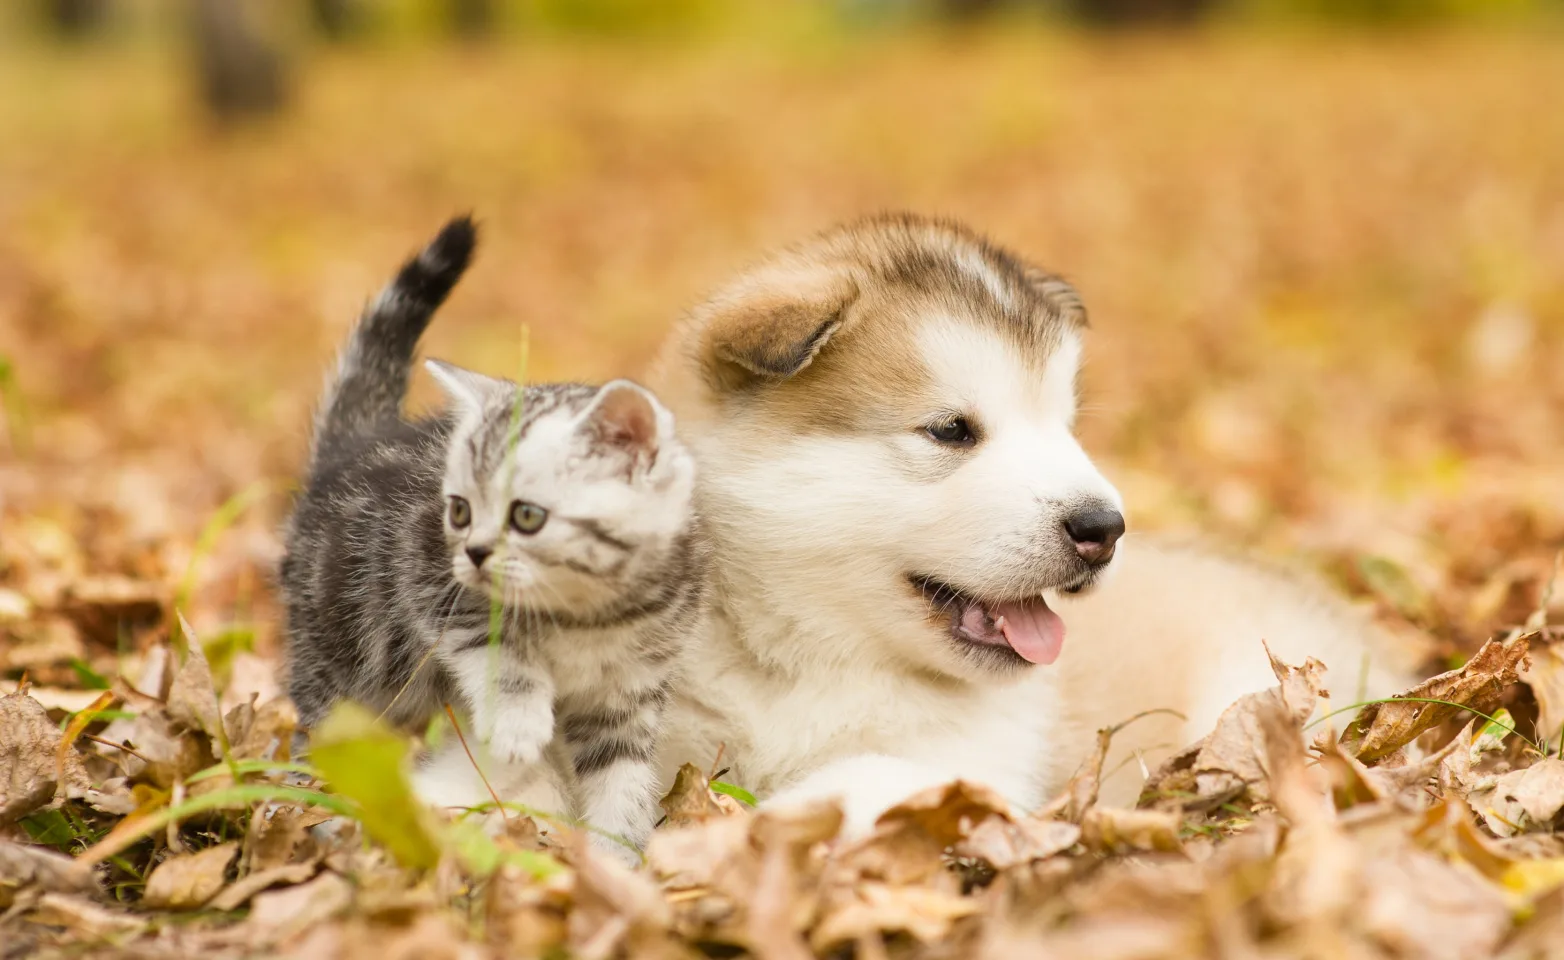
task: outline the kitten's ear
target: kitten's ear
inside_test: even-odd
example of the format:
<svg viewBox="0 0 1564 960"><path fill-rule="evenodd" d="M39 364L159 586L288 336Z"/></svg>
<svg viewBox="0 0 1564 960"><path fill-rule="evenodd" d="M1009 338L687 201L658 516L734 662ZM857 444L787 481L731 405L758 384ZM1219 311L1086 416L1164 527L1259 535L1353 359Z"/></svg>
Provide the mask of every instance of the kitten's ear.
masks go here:
<svg viewBox="0 0 1564 960"><path fill-rule="evenodd" d="M506 381L494 378L435 359L425 360L425 367L438 382L455 405L481 412L487 399L510 390L513 386Z"/></svg>
<svg viewBox="0 0 1564 960"><path fill-rule="evenodd" d="M636 465L650 464L657 454L661 439L661 420L669 416L649 391L629 380L619 379L604 385L582 419L584 427L594 442L628 453Z"/></svg>

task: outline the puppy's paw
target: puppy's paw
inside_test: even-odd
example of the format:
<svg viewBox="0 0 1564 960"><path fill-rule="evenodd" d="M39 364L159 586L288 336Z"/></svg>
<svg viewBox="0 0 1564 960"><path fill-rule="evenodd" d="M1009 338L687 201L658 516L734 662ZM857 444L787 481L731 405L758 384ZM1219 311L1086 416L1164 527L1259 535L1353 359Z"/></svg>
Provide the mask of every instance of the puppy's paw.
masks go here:
<svg viewBox="0 0 1564 960"><path fill-rule="evenodd" d="M538 761L554 734L554 717L551 703L545 699L502 705L495 713L488 741L490 751L497 760L509 763L532 764Z"/></svg>

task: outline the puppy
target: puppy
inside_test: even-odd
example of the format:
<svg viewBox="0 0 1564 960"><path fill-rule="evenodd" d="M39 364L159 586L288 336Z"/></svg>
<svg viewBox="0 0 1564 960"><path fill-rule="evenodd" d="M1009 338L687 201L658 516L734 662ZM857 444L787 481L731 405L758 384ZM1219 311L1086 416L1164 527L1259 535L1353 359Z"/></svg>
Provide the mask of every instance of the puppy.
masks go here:
<svg viewBox="0 0 1564 960"><path fill-rule="evenodd" d="M1143 767L1205 733L1221 709L1241 694L1273 684L1262 642L1290 663L1312 654L1332 665L1352 696L1365 663L1367 692L1390 692L1404 680L1403 666L1369 624L1331 596L1291 578L1210 553L1127 537L1121 497L1074 439L1075 382L1087 326L1082 301L1068 284L955 223L897 214L838 227L758 263L693 312L667 342L650 380L675 413L700 465L697 498L716 550L714 626L689 657L684 694L676 699L663 761L665 777L681 762L709 760L723 744L730 778L777 804L829 797L843 800L851 830L864 831L884 809L925 787L962 777L990 785L1025 809L1060 787L1085 756L1095 730L1156 706L1179 711L1187 722L1162 714L1127 729L1119 751L1142 761L1125 765L1105 791L1111 801L1133 798Z"/></svg>

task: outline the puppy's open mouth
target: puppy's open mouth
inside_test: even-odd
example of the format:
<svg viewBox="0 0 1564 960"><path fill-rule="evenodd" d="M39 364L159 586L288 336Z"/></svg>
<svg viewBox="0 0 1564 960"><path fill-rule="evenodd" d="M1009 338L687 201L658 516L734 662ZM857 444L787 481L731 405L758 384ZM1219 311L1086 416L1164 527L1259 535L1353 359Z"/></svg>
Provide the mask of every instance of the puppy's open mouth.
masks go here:
<svg viewBox="0 0 1564 960"><path fill-rule="evenodd" d="M1046 665L1054 663L1061 651L1065 633L1064 623L1040 595L1019 600L985 600L927 576L910 576L909 580L928 602L936 616L949 618L951 636L959 642L988 651L1009 653L1030 663Z"/></svg>

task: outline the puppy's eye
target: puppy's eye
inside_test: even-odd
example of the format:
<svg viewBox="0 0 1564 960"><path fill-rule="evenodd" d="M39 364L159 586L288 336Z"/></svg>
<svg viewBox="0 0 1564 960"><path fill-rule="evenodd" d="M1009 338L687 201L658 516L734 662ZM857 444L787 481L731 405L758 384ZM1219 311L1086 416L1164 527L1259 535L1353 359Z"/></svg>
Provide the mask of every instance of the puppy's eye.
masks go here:
<svg viewBox="0 0 1564 960"><path fill-rule="evenodd" d="M467 528L471 522L471 507L467 500L459 496L452 496L449 503L448 514L449 522L452 528L459 530Z"/></svg>
<svg viewBox="0 0 1564 960"><path fill-rule="evenodd" d="M509 516L511 526L520 533L527 534L534 534L544 526L548 517L548 510L532 503L518 500L512 503Z"/></svg>
<svg viewBox="0 0 1564 960"><path fill-rule="evenodd" d="M934 422L925 428L926 433L938 443L955 446L970 446L976 442L976 435L968 420L961 416L954 416Z"/></svg>

